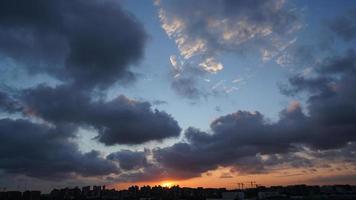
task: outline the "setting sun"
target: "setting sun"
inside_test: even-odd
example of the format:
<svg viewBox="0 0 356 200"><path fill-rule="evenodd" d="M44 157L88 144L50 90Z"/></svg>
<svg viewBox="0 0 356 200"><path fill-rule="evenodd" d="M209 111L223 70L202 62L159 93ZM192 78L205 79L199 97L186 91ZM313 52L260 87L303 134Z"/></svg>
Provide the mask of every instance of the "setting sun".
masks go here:
<svg viewBox="0 0 356 200"><path fill-rule="evenodd" d="M169 181L165 181L160 184L162 187L170 187L174 186L174 182Z"/></svg>

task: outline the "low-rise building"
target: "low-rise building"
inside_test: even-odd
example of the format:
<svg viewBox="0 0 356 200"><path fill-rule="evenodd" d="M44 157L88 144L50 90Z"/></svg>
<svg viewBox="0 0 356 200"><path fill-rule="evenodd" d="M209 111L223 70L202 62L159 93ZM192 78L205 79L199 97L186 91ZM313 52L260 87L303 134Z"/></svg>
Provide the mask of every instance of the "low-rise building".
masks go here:
<svg viewBox="0 0 356 200"><path fill-rule="evenodd" d="M233 192L223 192L222 194L222 198L208 198L205 200L244 200L244 192L239 191L235 191Z"/></svg>

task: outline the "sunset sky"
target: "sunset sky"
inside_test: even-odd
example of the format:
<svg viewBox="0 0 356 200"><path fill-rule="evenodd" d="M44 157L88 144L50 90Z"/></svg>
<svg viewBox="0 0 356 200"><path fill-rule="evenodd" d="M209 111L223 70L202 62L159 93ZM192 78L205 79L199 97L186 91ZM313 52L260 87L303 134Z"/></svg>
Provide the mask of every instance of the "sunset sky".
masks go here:
<svg viewBox="0 0 356 200"><path fill-rule="evenodd" d="M123 189L131 185L170 185L237 188L237 183L244 183L247 188L252 180L260 185L314 184L356 183L356 1L342 0L148 0L0 0L0 188L49 190L53 188L92 185L106 185L111 188Z"/></svg>

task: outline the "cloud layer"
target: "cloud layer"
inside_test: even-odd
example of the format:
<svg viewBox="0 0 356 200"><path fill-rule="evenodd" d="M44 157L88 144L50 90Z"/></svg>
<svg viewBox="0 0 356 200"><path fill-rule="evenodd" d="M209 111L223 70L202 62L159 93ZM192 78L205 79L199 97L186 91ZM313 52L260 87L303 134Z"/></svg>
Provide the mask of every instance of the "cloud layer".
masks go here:
<svg viewBox="0 0 356 200"><path fill-rule="evenodd" d="M161 140L166 138L178 136L180 132L180 128L176 120L165 112L151 109L151 103L132 100L122 95L110 101L106 101L100 100L96 101L92 100L88 94L70 86L58 86L54 88L41 85L33 89L24 90L22 98L24 103L38 117L54 124L68 123L86 127L93 127L98 133L97 140L107 145L122 144L140 144L148 141L157 140Z"/></svg>
<svg viewBox="0 0 356 200"><path fill-rule="evenodd" d="M32 73L47 73L61 80L68 81L83 88L106 87L120 79L131 80L134 76L128 65L137 62L142 55L146 38L146 34L141 25L129 14L121 9L117 1L86 1L82 0L66 1L53 1L37 0L30 2L17 0L15 1L1 1L0 6L0 55L12 59L17 63L22 65Z"/></svg>
<svg viewBox="0 0 356 200"><path fill-rule="evenodd" d="M175 61L172 65L174 69L179 62L187 63L179 66L183 68L179 76L174 75L172 83L173 88L180 95L191 99L201 96L205 96L204 92L198 87L196 74L191 74L189 68L193 67L208 73L216 73L223 70L224 66L218 58L221 53L232 52L236 54L242 54L249 53L253 54L260 53L263 61L269 60L275 57L291 44L296 41L292 33L300 28L300 24L298 16L290 9L283 0L254 1L242 0L228 0L216 1L212 0L196 1L192 2L187 0L179 1L167 1L163 0L156 3L159 9L159 16L162 27L169 37L174 40L180 53L180 57L175 57ZM180 83L177 87L177 82Z"/></svg>
<svg viewBox="0 0 356 200"><path fill-rule="evenodd" d="M142 59L147 35L142 25L115 0L30 1L13 0L0 2L0 59L11 62L30 75L44 74L56 80L56 84L44 83L32 87L16 88L0 86L0 173L8 175L18 175L49 180L57 180L83 178L97 178L103 181L155 181L167 179L184 179L201 176L205 172L223 167L231 168L229 172L220 174L222 178L231 178L235 173L244 174L268 173L282 167L315 170L314 167L330 168L331 164L325 161L339 162L356 166L356 90L356 52L354 48L325 56L314 62L310 73L293 74L281 89L284 94L292 97L301 96L306 98L306 102L292 101L289 106L280 111L279 120L271 121L258 111L239 110L216 118L205 131L192 127L187 128L181 140L151 149L132 150L132 145L144 145L150 141L159 142L169 138L177 138L181 131L179 124L169 113L156 109L150 102L134 100L124 95L105 97L105 90L116 83L132 81L136 77L131 67ZM215 74L225 68L218 58L221 53L241 54L259 51L263 62L274 58L278 64L285 62L281 56L282 52L297 41L293 34L300 26L297 14L282 0L229 0L163 1L157 3L162 28L177 45L180 55L170 57L172 68L171 88L182 96L195 99L209 95L200 84L206 74ZM325 24L328 32L341 41L352 42L356 38L353 13L348 13ZM107 146L126 145L127 150L118 150L104 154L96 150L82 152L76 141L80 127L95 133L94 141ZM296 59L301 62L315 60L315 48L305 48L295 49ZM211 88L217 88L224 84L223 79ZM158 105L166 102L157 100L153 103Z"/></svg>
<svg viewBox="0 0 356 200"><path fill-rule="evenodd" d="M130 164L124 155L105 157L98 151L94 150L83 154L75 142L78 128L84 128L97 132L96 140L106 145L126 144L131 145L140 144L150 141L159 141L180 135L180 128L176 120L165 112L153 109L150 103L142 101L135 101L121 94L108 101L96 93L100 90L106 89L118 82L125 82L133 80L135 76L130 67L141 60L147 35L142 25L116 1L87 1L83 0L63 1L48 1L44 0L26 1L0 1L0 57L7 61L11 62L30 75L45 74L58 81L56 85L46 83L23 89L18 89L5 86L0 91L0 108L2 116L0 120L0 170L6 173L46 179L62 179L79 177L102 177L112 174L119 174L120 170L116 160L126 160L119 165L124 170L134 168L136 164Z"/></svg>
<svg viewBox="0 0 356 200"><path fill-rule="evenodd" d="M159 164L173 177L187 178L199 176L203 173L221 166L226 167L232 167L240 173L255 173L268 172L269 167L286 164L295 167L311 167L316 164L308 157L297 154L303 152L313 158L322 158L315 152L328 152L323 155L331 155L323 160L342 159L344 163L355 162L347 158L356 151L349 148L356 140L356 94L353 87L356 83L356 55L354 50L350 50L341 55L325 58L315 69L316 73L314 77L307 78L300 75L296 75L290 78L290 88L284 88L284 92L290 95L302 92L306 92L308 96L307 106L308 114L304 113L299 102L292 102L290 106L280 112L280 119L276 122L270 122L259 112L238 111L231 114L219 117L210 124L211 132L205 132L191 127L184 132L186 140L165 148L155 149L153 153ZM339 153L330 153L334 151Z"/></svg>
<svg viewBox="0 0 356 200"><path fill-rule="evenodd" d="M46 179L64 179L77 176L101 176L108 175L112 173L117 174L119 170L114 163L102 158L98 152L94 150L87 153L82 153L78 150L78 146L66 136L76 130L71 126L58 126L54 128L45 125L33 123L27 120L22 120L0 119L0 169L8 173L15 174L19 174Z"/></svg>

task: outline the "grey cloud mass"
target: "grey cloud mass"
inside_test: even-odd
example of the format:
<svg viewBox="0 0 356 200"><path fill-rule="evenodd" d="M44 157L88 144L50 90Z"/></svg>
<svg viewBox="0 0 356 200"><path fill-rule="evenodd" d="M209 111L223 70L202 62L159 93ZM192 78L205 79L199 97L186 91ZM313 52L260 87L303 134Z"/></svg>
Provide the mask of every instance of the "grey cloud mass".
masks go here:
<svg viewBox="0 0 356 200"><path fill-rule="evenodd" d="M78 146L62 135L69 135L63 132L71 132L75 131L73 127L67 126L52 128L42 124L36 124L26 120L22 120L0 119L0 168L6 172L12 174L19 174L46 179L63 179L75 176L100 176L119 173L119 170L114 163L102 158L97 150L86 153L82 153L78 150Z"/></svg>
<svg viewBox="0 0 356 200"><path fill-rule="evenodd" d="M0 6L0 56L12 59L31 73L46 73L62 81L61 85L53 87L41 85L21 91L18 99L11 100L9 95L1 94L0 99L3 108L7 111L18 111L38 117L55 125L63 123L82 125L93 127L100 133L97 139L107 145L122 144L138 144L153 140L161 140L165 138L179 135L180 129L176 121L167 113L151 109L150 103L133 101L121 95L110 102L98 101L93 101L92 91L96 88L105 88L121 80L128 80L134 77L129 67L142 57L146 36L143 26L130 14L123 10L117 1L86 1L82 0L66 1L52 1L36 0L32 2L17 0L15 1L1 1ZM19 100L21 105L17 105Z"/></svg>
<svg viewBox="0 0 356 200"><path fill-rule="evenodd" d="M123 9L117 0L92 0L55 1L39 0L30 1L22 0L0 0L0 56L3 66L13 62L16 67L27 72L28 76L45 74L58 81L55 86L45 83L24 89L12 88L5 83L1 83L0 100L0 109L2 117L0 121L0 170L5 173L45 179L65 179L79 176L84 177L106 176L112 174L119 174L120 170L112 159L102 157L96 149L83 154L75 141L79 127L97 131L96 140L106 145L126 144L131 145L152 141L160 141L166 138L179 136L180 128L176 120L164 111L154 110L148 102L131 100L122 94L108 101L96 96L94 91L107 89L117 82L126 82L135 79L135 75L130 68L142 59L147 36L142 24L134 16ZM117 159L127 159L119 165L124 170L136 166L126 162L128 158L117 155Z"/></svg>
<svg viewBox="0 0 356 200"><path fill-rule="evenodd" d="M0 1L0 56L13 59L17 63L21 64L32 73L47 73L61 80L69 81L76 85L84 88L101 87L106 87L120 79L130 80L135 77L129 68L129 64L135 63L141 58L146 38L146 34L140 23L131 15L122 9L119 3L113 0L103 1L87 1L83 0L63 1L54 1L38 0L32 1L17 0L13 1Z"/></svg>
<svg viewBox="0 0 356 200"><path fill-rule="evenodd" d="M132 100L122 95L110 101L102 101L104 100L93 101L86 92L81 92L70 86L58 86L54 88L42 85L36 88L24 90L22 99L25 105L33 110L36 116L55 124L68 123L85 126L94 127L98 132L97 140L107 145L124 144L140 144L148 141L161 140L171 137L177 137L180 133L180 128L177 122L170 115L165 112L151 109L151 103Z"/></svg>
<svg viewBox="0 0 356 200"><path fill-rule="evenodd" d="M107 157L109 160L118 161L121 168L125 170L130 170L139 169L148 165L148 162L146 157L146 153L143 151L136 151L124 150L120 150L122 151L115 152L108 155Z"/></svg>

